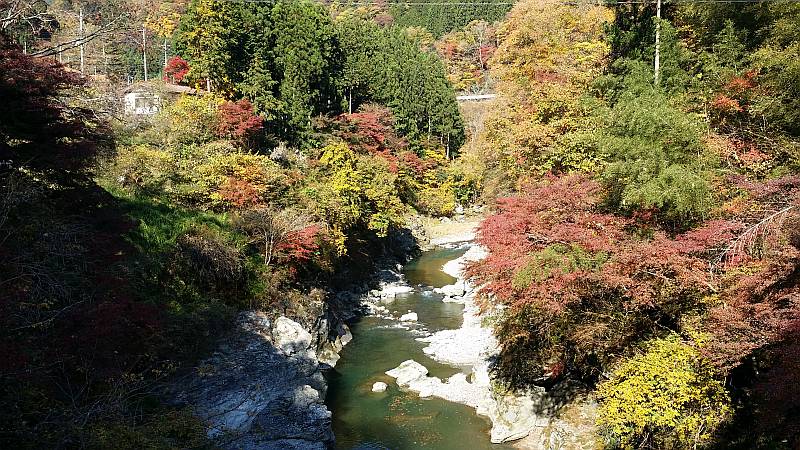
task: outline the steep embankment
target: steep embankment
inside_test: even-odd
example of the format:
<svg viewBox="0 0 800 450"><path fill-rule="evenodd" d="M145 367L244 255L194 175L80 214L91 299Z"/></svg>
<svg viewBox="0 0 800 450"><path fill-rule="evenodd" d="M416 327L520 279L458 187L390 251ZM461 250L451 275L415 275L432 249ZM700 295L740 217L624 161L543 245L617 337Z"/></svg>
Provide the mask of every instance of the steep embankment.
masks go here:
<svg viewBox="0 0 800 450"><path fill-rule="evenodd" d="M351 282L349 289L328 293L328 301L320 301L308 306L303 317L272 316L260 311L240 312L233 331L220 341L212 355L172 384L169 396L176 405L190 407L198 417L209 425L208 436L223 448L248 449L324 449L333 447L334 437L331 427L331 413L324 404L327 388L323 372L335 366L339 358L338 352L353 338L346 323L362 314L362 299L369 295L370 287L379 286L383 273L397 267L415 253L416 246L407 233L399 233L385 240L383 248L375 247L375 270L365 281L358 277Z"/></svg>

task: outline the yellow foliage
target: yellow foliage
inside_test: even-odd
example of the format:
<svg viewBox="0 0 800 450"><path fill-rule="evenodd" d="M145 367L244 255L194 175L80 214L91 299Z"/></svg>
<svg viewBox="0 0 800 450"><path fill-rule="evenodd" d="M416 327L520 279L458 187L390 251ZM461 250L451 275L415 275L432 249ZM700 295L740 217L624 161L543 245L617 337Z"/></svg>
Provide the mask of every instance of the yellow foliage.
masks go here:
<svg viewBox="0 0 800 450"><path fill-rule="evenodd" d="M611 378L600 385L597 394L600 404L598 425L610 446L633 449L645 446L651 448L693 448L708 441L717 427L729 417L732 412L728 395L713 369L703 361L698 349L690 343L683 342L678 336L672 335L665 338L651 341L645 353L638 355L623 363L614 371Z"/></svg>
<svg viewBox="0 0 800 450"><path fill-rule="evenodd" d="M213 208L222 208L230 206L220 192L220 188L230 179L235 179L250 184L262 201L268 202L277 198L287 185L286 177L279 166L266 156L246 153L232 152L232 153L213 155L199 164L191 174L200 191Z"/></svg>
<svg viewBox="0 0 800 450"><path fill-rule="evenodd" d="M397 196L398 175L391 172L386 161L375 156L356 155L345 142L337 142L328 145L321 150L320 162L324 171L316 176L310 176L313 180L303 191L304 199L319 216L324 218L331 227L331 235L340 253L345 252L345 233L352 227L361 224L374 231L380 236L385 236L391 227L401 223L405 207Z"/></svg>
<svg viewBox="0 0 800 450"><path fill-rule="evenodd" d="M524 0L517 3L497 32L500 44L490 63L497 82L498 97L494 110L487 119L483 130L478 137L478 147L486 159L487 177L497 179L486 183L493 192L486 192L488 198L514 188L517 180L528 175L537 176L555 167L568 166L578 158L572 157L570 148L562 148L561 137L580 128L587 119L579 101L591 80L601 73L611 47L604 41L604 26L613 20L613 12L608 8L591 4L571 5L555 0ZM549 161L550 155L554 155L558 161Z"/></svg>
<svg viewBox="0 0 800 450"><path fill-rule="evenodd" d="M136 145L132 146L125 146L118 149L116 157L113 162L114 172L124 187L131 188L135 190L154 191L164 190L174 172L175 161L174 155L169 152L146 145Z"/></svg>
<svg viewBox="0 0 800 450"><path fill-rule="evenodd" d="M451 215L455 207L454 185L449 181L437 186L429 186L422 189L418 194L418 205L421 210L426 213L435 216L446 216Z"/></svg>
<svg viewBox="0 0 800 450"><path fill-rule="evenodd" d="M161 110L154 120L153 127L147 132L153 135L153 140L162 142L165 146L176 147L184 144L201 143L207 142L213 138L218 122L218 108L225 100L220 97L210 93L200 96L182 95L177 100Z"/></svg>
<svg viewBox="0 0 800 450"><path fill-rule="evenodd" d="M145 21L145 27L157 34L159 36L166 39L172 35L181 19L181 15L176 12L168 10L168 6L166 4L162 4L158 11L150 14Z"/></svg>

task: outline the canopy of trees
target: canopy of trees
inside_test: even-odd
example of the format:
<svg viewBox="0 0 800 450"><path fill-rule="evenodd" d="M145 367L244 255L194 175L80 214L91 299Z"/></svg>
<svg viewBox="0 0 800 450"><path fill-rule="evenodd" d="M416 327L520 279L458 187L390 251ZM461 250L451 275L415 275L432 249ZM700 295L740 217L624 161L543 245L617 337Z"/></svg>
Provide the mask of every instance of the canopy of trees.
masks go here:
<svg viewBox="0 0 800 450"><path fill-rule="evenodd" d="M482 182L486 199L507 193L481 227L478 238L489 250L489 256L469 269L476 282L484 284L485 306L505 305L495 328L502 347L494 372L510 386L550 385L564 379L580 379L596 390L600 404L599 429L609 448L683 448L714 445L723 448L790 447L798 443L796 388L785 376L797 367L794 345L798 323L798 241L798 143L794 108L795 63L785 59L797 45L797 9L794 5L754 4L741 8L720 4L668 6L660 24L649 5L619 5L614 9L531 0L518 3L497 31L499 46L489 62L501 99L478 139L478 162L486 168ZM661 66L657 83L653 69L655 27L661 28Z"/></svg>
<svg viewBox="0 0 800 450"><path fill-rule="evenodd" d="M354 111L365 102L377 102L390 106L396 119L395 124L399 131L413 140L434 139L455 152L463 141L464 131L451 86L444 77L445 70L435 55L421 49L417 40L398 27L385 27L349 10L333 19L325 7L310 1L281 1L274 4L240 3L211 0L196 0L190 5L179 30L178 48L191 67L187 78L202 85L208 80L213 89L228 94L247 97L266 118L266 130L270 135L294 144L307 143L314 117L321 114Z"/></svg>

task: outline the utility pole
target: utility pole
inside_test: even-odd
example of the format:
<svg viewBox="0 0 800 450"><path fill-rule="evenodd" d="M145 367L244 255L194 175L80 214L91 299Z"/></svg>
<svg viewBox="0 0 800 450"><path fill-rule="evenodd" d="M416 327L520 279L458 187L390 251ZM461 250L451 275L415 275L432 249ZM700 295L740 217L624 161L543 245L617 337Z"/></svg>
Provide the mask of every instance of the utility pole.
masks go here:
<svg viewBox="0 0 800 450"><path fill-rule="evenodd" d="M164 38L163 47L164 59L164 63L163 67L166 68L168 63L168 41L166 37Z"/></svg>
<svg viewBox="0 0 800 450"><path fill-rule="evenodd" d="M147 65L146 44L146 29L143 25L142 32L142 40L143 58L144 80L144 81L148 81L148 69Z"/></svg>
<svg viewBox="0 0 800 450"><path fill-rule="evenodd" d="M656 25L655 46L654 75L654 82L657 87L660 81L660 42L661 20L661 0L657 0L657 15L656 13L657 21Z"/></svg>
<svg viewBox="0 0 800 450"><path fill-rule="evenodd" d="M81 40L80 49L80 71L83 75L85 64L85 49L83 40L84 36L84 22L83 7L81 3L79 11L79 35Z"/></svg>

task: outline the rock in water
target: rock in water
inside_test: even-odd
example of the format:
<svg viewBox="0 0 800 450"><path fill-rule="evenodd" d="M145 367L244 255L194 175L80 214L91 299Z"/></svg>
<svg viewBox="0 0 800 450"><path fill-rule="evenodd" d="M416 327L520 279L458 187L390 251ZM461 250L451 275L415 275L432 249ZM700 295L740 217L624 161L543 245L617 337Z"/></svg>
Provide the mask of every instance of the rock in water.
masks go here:
<svg viewBox="0 0 800 450"><path fill-rule="evenodd" d="M378 392L376 393L384 392L387 390L388 386L386 383L382 382L375 382L372 387L372 392Z"/></svg>
<svg viewBox="0 0 800 450"><path fill-rule="evenodd" d="M328 341L324 343L317 353L317 358L320 363L334 368L340 357L339 353L345 345L349 343L353 338L348 326L344 324L339 324L336 328L336 337Z"/></svg>
<svg viewBox="0 0 800 450"><path fill-rule="evenodd" d="M466 291L465 286L463 280L454 284L445 286L441 288L441 293L446 296L453 297L460 297L465 295Z"/></svg>
<svg viewBox="0 0 800 450"><path fill-rule="evenodd" d="M406 386L417 380L426 376L429 370L419 363L413 360L406 360L396 368L385 372L388 375L396 379L399 386Z"/></svg>
<svg viewBox="0 0 800 450"><path fill-rule="evenodd" d="M417 313L413 312L408 312L410 313L404 314L400 317L400 321L405 322L414 321L418 321L418 317Z"/></svg>

